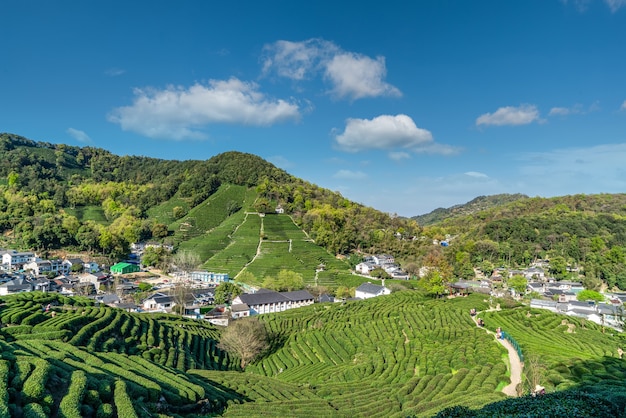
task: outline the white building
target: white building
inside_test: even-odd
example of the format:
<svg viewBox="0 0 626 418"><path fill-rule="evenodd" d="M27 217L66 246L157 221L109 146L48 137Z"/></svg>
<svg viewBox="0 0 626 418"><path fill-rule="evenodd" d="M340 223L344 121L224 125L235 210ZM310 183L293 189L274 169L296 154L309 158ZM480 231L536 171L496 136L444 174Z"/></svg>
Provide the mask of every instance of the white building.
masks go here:
<svg viewBox="0 0 626 418"><path fill-rule="evenodd" d="M191 280L198 281L205 283L209 283L218 284L229 281L229 275L226 273L217 273L205 271L193 271L189 273Z"/></svg>
<svg viewBox="0 0 626 418"><path fill-rule="evenodd" d="M244 304L248 306L250 315L278 312L310 305L314 303L314 297L308 291L304 290L285 292L278 292L267 289L261 289L255 293L242 294L235 298L232 303L231 309L237 312L239 316L244 316L244 311L237 306Z"/></svg>
<svg viewBox="0 0 626 418"><path fill-rule="evenodd" d="M3 252L2 257L2 263L8 266L9 270L17 270L23 268L24 264L26 264L36 260L36 256L34 252L20 252L13 250L8 250Z"/></svg>
<svg viewBox="0 0 626 418"><path fill-rule="evenodd" d="M385 287L383 281L383 285L377 285L367 282L369 283L364 283L357 287L355 291L355 297L361 299L366 299L384 295L387 295L391 293L391 290Z"/></svg>

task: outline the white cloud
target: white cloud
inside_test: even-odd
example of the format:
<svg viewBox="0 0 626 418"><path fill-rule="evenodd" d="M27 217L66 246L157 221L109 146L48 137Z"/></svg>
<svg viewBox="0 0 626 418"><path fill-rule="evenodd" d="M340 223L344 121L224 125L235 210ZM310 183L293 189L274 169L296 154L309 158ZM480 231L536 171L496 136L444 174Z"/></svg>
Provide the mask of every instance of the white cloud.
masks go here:
<svg viewBox="0 0 626 418"><path fill-rule="evenodd" d="M280 76L299 81L322 75L331 85L330 93L338 98L346 98L353 100L367 97L390 96L400 96L401 92L395 87L385 82L386 68L384 57L371 58L361 54L344 51L332 42L314 38L300 42L294 42L281 40L264 47L263 74L267 75L273 72Z"/></svg>
<svg viewBox="0 0 626 418"><path fill-rule="evenodd" d="M367 174L364 173L360 171L353 171L349 170L343 169L337 172L332 176L337 179L350 180L362 180L366 178L367 178Z"/></svg>
<svg viewBox="0 0 626 418"><path fill-rule="evenodd" d="M471 171L463 173L467 176L468 176L476 178L488 178L490 177L485 174L480 172Z"/></svg>
<svg viewBox="0 0 626 418"><path fill-rule="evenodd" d="M443 155L447 155L446 156L459 154L462 150L462 148L448 145L444 144L435 143L431 143L412 150L416 153L427 154L433 155L434 154Z"/></svg>
<svg viewBox="0 0 626 418"><path fill-rule="evenodd" d="M571 111L567 108L561 107L554 107L553 109L552 107L549 113L550 116L556 115L560 115L564 116L569 114L570 112Z"/></svg>
<svg viewBox="0 0 626 418"><path fill-rule="evenodd" d="M609 7L612 13L616 12L623 7L626 6L626 0L605 0L605 2Z"/></svg>
<svg viewBox="0 0 626 418"><path fill-rule="evenodd" d="M570 107L555 107L551 108L549 112L549 116L564 116L576 114L583 114L594 111L598 105L594 103L586 110L584 109L582 104L576 104Z"/></svg>
<svg viewBox="0 0 626 418"><path fill-rule="evenodd" d="M583 13L587 11L591 0L560 0L564 4L573 4L577 11ZM626 6L626 0L604 0L605 4L608 6L612 13L616 12L623 7Z"/></svg>
<svg viewBox="0 0 626 418"><path fill-rule="evenodd" d="M427 130L418 128L410 117L406 115L400 114L395 116L387 115L382 115L370 120L366 119L347 119L346 126L344 132L336 136L335 139L339 147L344 150L350 152L356 152L369 149L392 149L396 148L411 149L417 148L432 143L433 139L432 134Z"/></svg>
<svg viewBox="0 0 626 418"><path fill-rule="evenodd" d="M339 51L339 48L331 42L326 41L319 39L310 39L302 42L294 42L282 40L264 46L263 50L267 54L263 60L263 73L267 74L273 70L280 76L296 80L301 80L309 78L323 67L323 62L327 61L333 54Z"/></svg>
<svg viewBox="0 0 626 418"><path fill-rule="evenodd" d="M510 106L498 108L495 113L486 113L480 116L476 120L476 125L494 125L498 126L509 125L522 125L529 124L535 121L539 121L539 111L535 105L523 104L518 107Z"/></svg>
<svg viewBox="0 0 626 418"><path fill-rule="evenodd" d="M622 104L620 108L621 112L622 111L626 110L626 99Z"/></svg>
<svg viewBox="0 0 626 418"><path fill-rule="evenodd" d="M591 0L560 0L565 4L572 3L577 10L582 13L586 11Z"/></svg>
<svg viewBox="0 0 626 418"><path fill-rule="evenodd" d="M115 108L108 116L109 121L119 124L123 130L136 132L149 137L180 140L185 139L203 139L207 136L199 129L209 124L223 123L265 126L284 121L299 119L300 113L297 105L280 99L270 100L260 93L255 83L247 83L235 78L224 81L220 80L210 80L207 86L197 83L190 87L170 86L162 90L150 88L134 90L135 97L132 105Z"/></svg>
<svg viewBox="0 0 626 418"><path fill-rule="evenodd" d="M92 141L90 137L83 131L76 129L72 128L68 128L66 131L68 134L78 141L84 143L92 143Z"/></svg>
<svg viewBox="0 0 626 418"><path fill-rule="evenodd" d="M126 71L122 69L118 68L110 68L106 70L105 69L105 74L112 77L119 76L125 73Z"/></svg>
<svg viewBox="0 0 626 418"><path fill-rule="evenodd" d="M390 159L398 161L406 159L410 159L411 157L409 153L402 151L398 151L400 152L389 152L389 154L388 155Z"/></svg>
<svg viewBox="0 0 626 418"><path fill-rule="evenodd" d="M401 96L400 91L393 86L383 81L386 75L385 61L383 57L379 57L375 60L362 55L351 53L344 53L333 57L331 61L327 63L325 75L328 80L329 78L334 86L331 92L334 96L341 98L349 98L353 100L367 97L388 96Z"/></svg>

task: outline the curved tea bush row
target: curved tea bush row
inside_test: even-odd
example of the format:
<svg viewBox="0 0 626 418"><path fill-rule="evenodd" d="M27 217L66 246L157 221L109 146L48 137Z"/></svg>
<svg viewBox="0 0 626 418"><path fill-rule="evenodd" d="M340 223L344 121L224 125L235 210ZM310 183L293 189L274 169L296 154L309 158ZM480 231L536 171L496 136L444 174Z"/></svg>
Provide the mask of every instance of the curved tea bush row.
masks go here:
<svg viewBox="0 0 626 418"><path fill-rule="evenodd" d="M488 328L494 329L498 326L515 338L525 354L526 363L533 364L532 353L541 353L538 363L539 370L547 370L543 375L542 384L550 390L557 387L564 389L583 382L591 382L605 380L609 374L603 365L611 358L618 358L618 349L624 342L612 332L602 332L599 326L589 321L584 321L579 318L556 314L545 310L530 310L526 307L496 312L485 312L482 316ZM525 367L525 371L528 373L529 367ZM581 368L583 362L587 365Z"/></svg>
<svg viewBox="0 0 626 418"><path fill-rule="evenodd" d="M128 418L137 418L138 416L135 411L132 400L127 391L127 387L125 382L120 379L115 382L114 396L114 400L118 416Z"/></svg>
<svg viewBox="0 0 626 418"><path fill-rule="evenodd" d="M67 418L81 418L82 416L80 406L87 387L87 378L85 372L78 370L72 373L68 392L61 401L59 407L59 416Z"/></svg>
<svg viewBox="0 0 626 418"><path fill-rule="evenodd" d="M5 360L0 360L0 417L4 418L10 416L9 409L9 396L8 392L9 384L9 377L10 363Z"/></svg>

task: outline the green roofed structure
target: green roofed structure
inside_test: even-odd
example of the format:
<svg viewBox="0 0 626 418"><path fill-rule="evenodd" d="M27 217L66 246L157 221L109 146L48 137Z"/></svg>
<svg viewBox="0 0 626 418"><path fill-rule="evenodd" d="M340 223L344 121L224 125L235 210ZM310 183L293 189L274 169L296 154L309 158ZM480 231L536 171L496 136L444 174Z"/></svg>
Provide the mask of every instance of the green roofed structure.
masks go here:
<svg viewBox="0 0 626 418"><path fill-rule="evenodd" d="M124 274L137 272L141 271L138 265L122 262L121 262L114 265L112 265L110 269L111 273L116 274Z"/></svg>

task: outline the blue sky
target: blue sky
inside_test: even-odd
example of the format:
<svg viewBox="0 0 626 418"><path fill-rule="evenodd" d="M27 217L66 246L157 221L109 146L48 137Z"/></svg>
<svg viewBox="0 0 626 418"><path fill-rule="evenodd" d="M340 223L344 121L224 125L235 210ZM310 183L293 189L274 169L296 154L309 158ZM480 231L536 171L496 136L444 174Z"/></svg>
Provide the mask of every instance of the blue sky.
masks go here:
<svg viewBox="0 0 626 418"><path fill-rule="evenodd" d="M204 159L231 150L254 153L304 180L341 193L345 198L391 213L409 217L495 193L519 193L545 197L579 194L626 192L626 0L342 1L50 1L6 0L1 2L0 131L18 134L34 140L104 148L118 155L141 155L166 159Z"/></svg>

